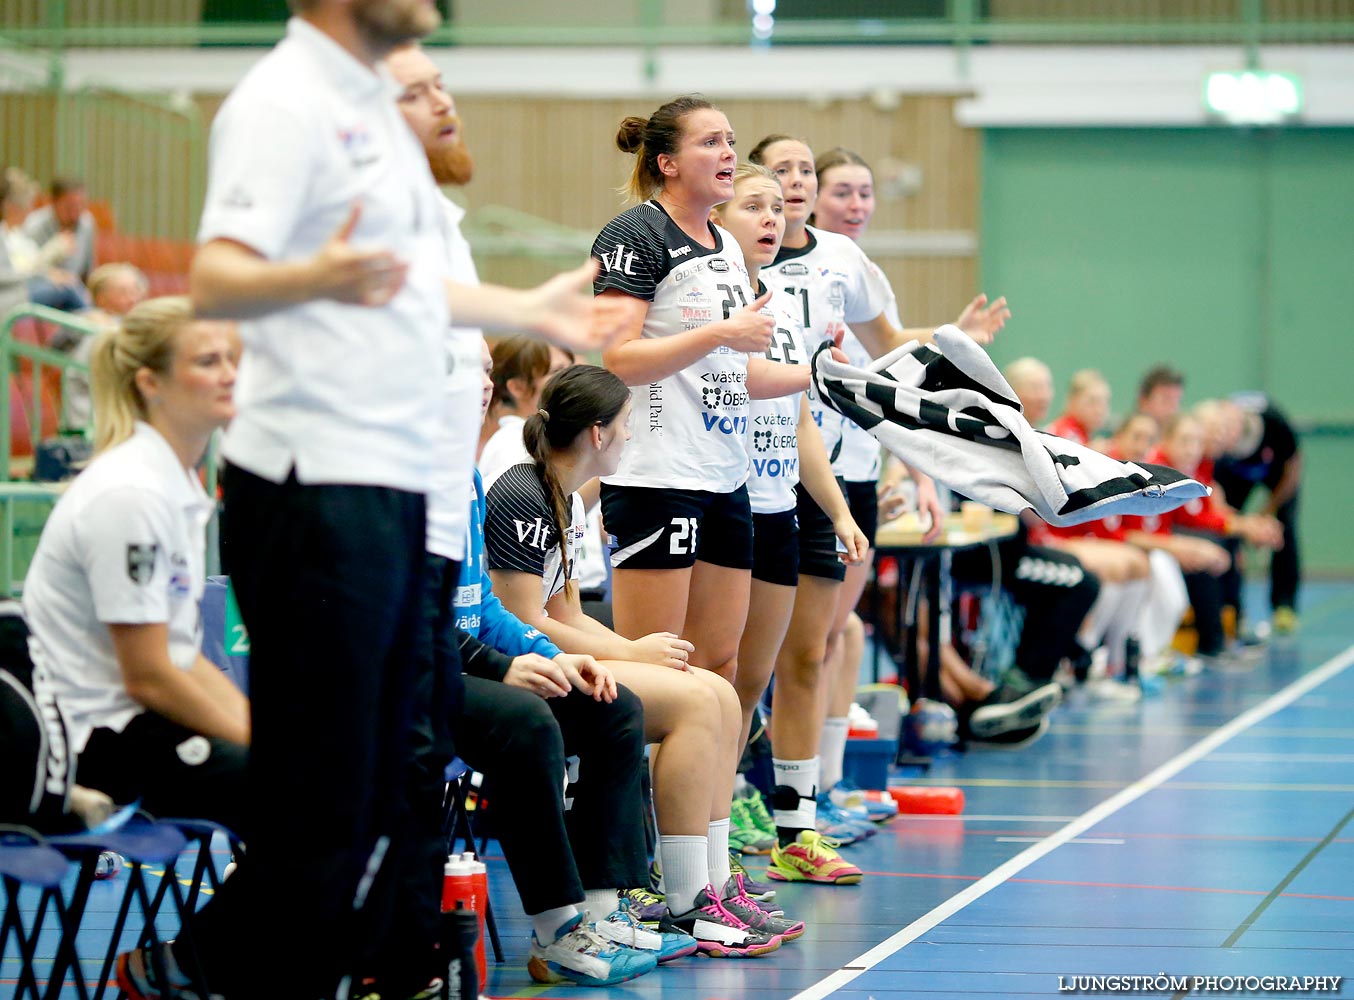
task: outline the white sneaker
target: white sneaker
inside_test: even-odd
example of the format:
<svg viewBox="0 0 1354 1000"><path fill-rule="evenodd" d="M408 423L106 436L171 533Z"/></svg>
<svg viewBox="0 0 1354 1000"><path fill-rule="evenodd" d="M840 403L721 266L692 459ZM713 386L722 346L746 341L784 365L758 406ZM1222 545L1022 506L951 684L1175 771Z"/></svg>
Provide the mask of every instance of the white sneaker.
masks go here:
<svg viewBox="0 0 1354 1000"><path fill-rule="evenodd" d="M1107 676L1087 683L1087 688L1094 699L1125 704L1139 702L1142 697L1142 691L1138 684Z"/></svg>

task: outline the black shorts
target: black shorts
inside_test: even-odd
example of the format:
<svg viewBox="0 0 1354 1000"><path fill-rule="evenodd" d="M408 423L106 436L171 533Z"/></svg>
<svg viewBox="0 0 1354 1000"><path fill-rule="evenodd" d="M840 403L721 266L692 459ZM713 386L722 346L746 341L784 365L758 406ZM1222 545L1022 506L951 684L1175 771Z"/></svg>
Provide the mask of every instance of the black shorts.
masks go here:
<svg viewBox="0 0 1354 1000"><path fill-rule="evenodd" d="M768 583L792 587L797 586L799 571L798 515L795 509L782 512L753 515L753 557L752 575L754 579Z"/></svg>
<svg viewBox="0 0 1354 1000"><path fill-rule="evenodd" d="M691 567L697 560L729 568L747 570L753 566L753 541L752 518L746 485L727 495L703 491L607 485L601 484L602 513L606 529L616 540L610 559L613 568L640 569L670 569Z"/></svg>
<svg viewBox="0 0 1354 1000"><path fill-rule="evenodd" d="M843 487L853 518L868 540L871 547L874 546L878 527L879 511L877 485L876 481L844 481Z"/></svg>
<svg viewBox="0 0 1354 1000"><path fill-rule="evenodd" d="M838 541L830 519L811 497L803 485L795 486L799 527L799 574L837 581L844 581L846 568L839 558Z"/></svg>

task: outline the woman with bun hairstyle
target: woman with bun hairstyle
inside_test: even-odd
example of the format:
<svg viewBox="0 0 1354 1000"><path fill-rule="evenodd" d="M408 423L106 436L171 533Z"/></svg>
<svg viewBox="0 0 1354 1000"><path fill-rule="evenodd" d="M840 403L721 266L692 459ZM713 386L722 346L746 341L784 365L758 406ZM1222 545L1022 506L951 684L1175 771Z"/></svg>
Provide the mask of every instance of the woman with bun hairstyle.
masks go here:
<svg viewBox="0 0 1354 1000"><path fill-rule="evenodd" d="M57 502L44 528L24 586L23 602L39 700L53 699L70 726L72 751L79 755L77 781L125 804L137 800L152 814L197 816L215 820L246 836L244 780L251 730L249 701L201 652L202 627L198 607L205 585L206 526L214 508L196 473L212 433L231 421L238 342L232 323L196 320L186 296L146 300L94 342L91 361L97 455ZM118 957L118 985L133 997L159 995L149 984L152 967L175 987L188 986L190 972L218 984L238 957L230 942L244 931L240 896L250 877L247 861L192 920L195 959L168 944L157 953L141 947Z"/></svg>
<svg viewBox="0 0 1354 1000"><path fill-rule="evenodd" d="M701 96L688 96L669 101L647 118L624 119L616 137L618 147L636 156L628 192L638 203L604 226L591 251L601 264L594 291L624 317L621 336L602 356L606 366L630 387L629 444L602 485L603 520L617 543L612 553L614 622L619 633L633 640L656 634L678 634L691 644L690 663L732 680L737 674L737 651L748 613L752 559L752 522L747 486L750 464L746 443L750 396L767 398L807 388L807 368L776 363L763 356L771 344L775 321L765 310L770 295L754 295L739 243L710 219L711 209L734 196L735 138L726 116ZM743 713L732 687L719 688L719 740L729 755L729 768L716 775L715 800L729 802ZM711 857L728 841L727 812L711 824Z"/></svg>
<svg viewBox="0 0 1354 1000"><path fill-rule="evenodd" d="M628 441L631 392L617 376L599 367L581 364L560 372L545 385L538 410L524 424L524 440L533 461L508 468L489 489L486 498L485 551L494 589L506 609L567 653L592 656L643 704L646 741L659 744L652 753L659 854L666 890L666 910L657 915L662 931L694 935L701 952L716 957L750 957L766 954L803 932L803 924L770 915L747 896L741 874L730 871L727 844L733 772L737 762L738 700L728 682L711 672L689 667L692 644L665 630L632 640L619 635L582 613L575 574L584 518L577 490L591 478L615 473Z"/></svg>

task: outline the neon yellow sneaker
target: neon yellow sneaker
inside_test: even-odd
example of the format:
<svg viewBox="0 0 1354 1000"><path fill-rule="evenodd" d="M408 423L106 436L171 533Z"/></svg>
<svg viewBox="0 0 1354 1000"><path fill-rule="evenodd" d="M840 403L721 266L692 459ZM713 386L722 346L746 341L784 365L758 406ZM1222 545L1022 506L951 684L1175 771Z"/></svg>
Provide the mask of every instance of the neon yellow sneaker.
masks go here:
<svg viewBox="0 0 1354 1000"><path fill-rule="evenodd" d="M860 869L844 860L835 850L836 842L814 831L801 831L795 842L783 847L778 844L772 851L767 873L769 878L781 881L799 881L829 884L858 884L863 877Z"/></svg>
<svg viewBox="0 0 1354 1000"><path fill-rule="evenodd" d="M1287 635L1294 633L1298 627L1299 621L1295 610L1291 607L1284 606L1275 609L1272 618L1273 629L1276 634Z"/></svg>

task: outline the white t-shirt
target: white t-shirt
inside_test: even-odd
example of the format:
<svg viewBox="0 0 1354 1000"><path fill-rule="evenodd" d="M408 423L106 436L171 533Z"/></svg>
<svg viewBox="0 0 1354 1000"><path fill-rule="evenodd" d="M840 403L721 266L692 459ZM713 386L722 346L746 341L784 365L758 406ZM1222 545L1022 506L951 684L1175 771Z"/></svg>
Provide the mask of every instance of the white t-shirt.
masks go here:
<svg viewBox="0 0 1354 1000"><path fill-rule="evenodd" d="M443 407L449 315L445 280L449 277L447 217L423 150L395 106L398 87L383 68L374 74L314 26L294 17L288 24L286 38L248 72L219 110L211 129L208 188L198 241L225 239L243 244L271 261L305 260L319 251L359 203L362 212L350 240L354 246L390 249L410 266L404 285L387 305L372 308L319 299L240 324L245 350L234 393L238 412L226 435L224 453L230 461L266 479L281 483L293 468L299 482L377 485L423 493L429 492Z"/></svg>
<svg viewBox="0 0 1354 1000"><path fill-rule="evenodd" d="M566 577L554 516L534 463L522 463L505 470L486 492L485 528L485 555L490 569L511 570L539 576L542 581L542 606L565 587L566 581L577 579L579 549L586 529L583 505L577 492L570 496L570 523L566 537L570 566Z"/></svg>
<svg viewBox="0 0 1354 1000"><path fill-rule="evenodd" d="M806 227L808 243L802 248L781 248L774 263L760 271L763 282L781 288L794 297L799 308L804 334L804 346L811 357L821 344L846 330L846 324L872 320L885 310L888 294L881 275L856 244L846 236ZM836 471L844 417L820 403L816 390L810 389L808 396L812 412Z"/></svg>
<svg viewBox="0 0 1354 1000"><path fill-rule="evenodd" d="M179 669L190 670L200 653L202 635L199 607L205 584L205 529L214 507L196 478L188 474L165 439L150 425L138 422L132 438L98 456L69 486L46 523L24 585L23 607L31 632L29 647L36 669L35 680L53 694L70 724L73 750L81 751L95 727L120 731L144 709L127 692L108 628L109 624L167 624L170 659Z"/></svg>
<svg viewBox="0 0 1354 1000"><path fill-rule="evenodd" d="M482 332L479 328L449 327L445 333L446 373L443 401L443 419L439 428L432 485L428 498L427 549L434 554L459 562L466 557L466 534L469 523L468 498L473 487L474 454L480 417L482 386ZM447 222L448 252L451 279L462 285L478 285L479 281L469 246L459 227L465 210L444 196L442 203Z"/></svg>
<svg viewBox="0 0 1354 1000"><path fill-rule="evenodd" d="M794 489L800 478L797 430L801 395L795 394L751 401L747 445L752 466L747 486L753 514L772 514L794 509L797 504ZM806 365L809 359L804 347L800 311L794 298L777 287L767 307L776 321L773 340L765 355L770 360L789 365ZM757 291L758 297L766 291L764 283Z"/></svg>
<svg viewBox="0 0 1354 1000"><path fill-rule="evenodd" d="M849 419L843 419L842 445L834 471L848 482L877 482L881 469L881 445L875 437ZM854 367L866 368L874 359L852 332L848 329L841 345ZM887 300L883 313L895 328L902 329L896 296L886 276L873 262L867 260L887 292Z"/></svg>
<svg viewBox="0 0 1354 1000"><path fill-rule="evenodd" d="M749 465L744 439L748 426L747 355L721 346L682 371L651 384L632 386L631 438L615 475L604 480L607 484L729 493L746 483ZM667 337L713 323L753 302L741 249L731 235L713 223L707 224L716 244L714 250L702 247L685 234L654 200L628 210L607 224L594 243L591 254L603 264L594 291L618 290L650 303L641 336L646 339Z"/></svg>
<svg viewBox="0 0 1354 1000"><path fill-rule="evenodd" d="M485 444L481 451L478 465L486 492L502 473L512 466L533 461L525 446L523 436L525 419L514 414L506 414L499 419L498 428Z"/></svg>

